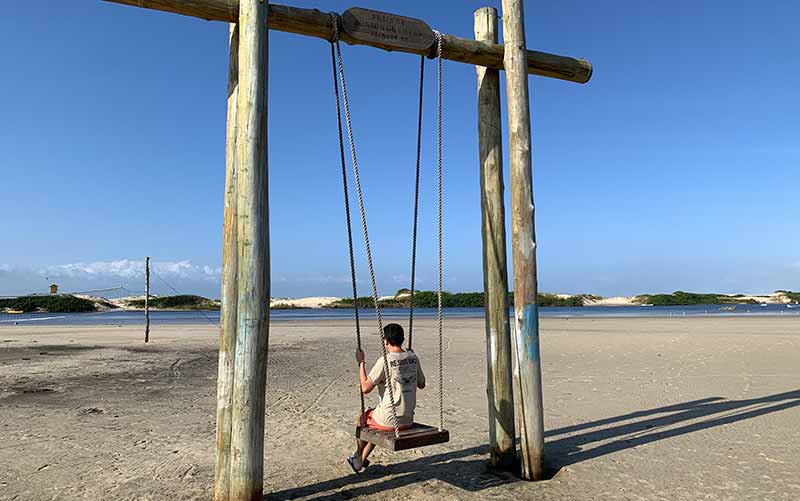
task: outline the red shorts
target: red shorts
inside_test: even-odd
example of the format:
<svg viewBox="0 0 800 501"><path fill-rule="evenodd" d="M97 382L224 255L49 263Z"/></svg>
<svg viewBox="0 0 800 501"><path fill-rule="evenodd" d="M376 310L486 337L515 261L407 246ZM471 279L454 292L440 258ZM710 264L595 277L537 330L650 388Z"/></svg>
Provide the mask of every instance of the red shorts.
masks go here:
<svg viewBox="0 0 800 501"><path fill-rule="evenodd" d="M372 416L374 409L369 408L365 411L366 423L367 427L381 431L394 431L394 427L390 426L385 426L380 424L376 422ZM404 425L398 427L399 430L403 430L411 428L411 425Z"/></svg>

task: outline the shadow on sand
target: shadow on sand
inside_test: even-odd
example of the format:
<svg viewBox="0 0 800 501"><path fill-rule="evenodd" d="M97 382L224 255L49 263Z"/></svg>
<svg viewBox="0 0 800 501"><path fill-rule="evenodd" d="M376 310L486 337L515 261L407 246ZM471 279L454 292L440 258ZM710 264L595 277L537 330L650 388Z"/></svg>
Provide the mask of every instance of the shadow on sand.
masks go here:
<svg viewBox="0 0 800 501"><path fill-rule="evenodd" d="M800 406L800 389L764 397L738 400L726 400L721 397L713 397L667 406L645 410L548 431L546 449L548 470L553 474L566 466L656 441L732 423ZM518 478L508 473L490 470L486 459L489 446L481 445L388 465L375 465L360 475L350 475L300 487L273 492L264 499L273 500L311 496L315 499L343 499L372 494L432 479L437 479L463 490L475 492L494 486L516 482ZM595 442L603 442L592 448Z"/></svg>

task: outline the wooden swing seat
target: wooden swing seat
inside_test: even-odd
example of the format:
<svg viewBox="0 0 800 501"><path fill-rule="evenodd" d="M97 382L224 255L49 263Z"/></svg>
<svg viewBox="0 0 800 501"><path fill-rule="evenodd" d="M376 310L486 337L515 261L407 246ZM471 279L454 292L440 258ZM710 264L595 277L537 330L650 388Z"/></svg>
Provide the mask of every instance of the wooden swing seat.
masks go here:
<svg viewBox="0 0 800 501"><path fill-rule="evenodd" d="M386 449L393 451L400 451L443 443L449 442L449 431L426 425L417 423L413 423L411 427L407 429L399 431L399 436L395 436L394 431L383 431L366 427L357 427L355 433L356 438Z"/></svg>

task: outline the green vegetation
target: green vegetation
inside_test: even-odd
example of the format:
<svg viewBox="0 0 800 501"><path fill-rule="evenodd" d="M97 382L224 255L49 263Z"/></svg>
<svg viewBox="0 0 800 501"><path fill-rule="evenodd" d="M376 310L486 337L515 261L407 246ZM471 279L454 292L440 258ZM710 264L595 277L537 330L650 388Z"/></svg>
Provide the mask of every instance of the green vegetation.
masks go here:
<svg viewBox="0 0 800 501"><path fill-rule="evenodd" d="M69 295L43 295L41 296L26 296L10 299L0 299L0 309L19 310L26 312L68 313L79 312L93 312L98 311L94 301Z"/></svg>
<svg viewBox="0 0 800 501"><path fill-rule="evenodd" d="M704 294L692 293L681 291L677 291L671 294L663 294L641 295L636 297L636 301L640 304L652 304L658 306L679 306L709 304L757 304L758 302L752 299L746 300L741 299L743 295L732 296L720 294Z"/></svg>
<svg viewBox="0 0 800 501"><path fill-rule="evenodd" d="M582 307L584 304L584 296L572 296L564 298L554 294L540 293L538 296L538 305L541 307ZM513 294L510 294L509 300L513 302Z"/></svg>
<svg viewBox="0 0 800 501"><path fill-rule="evenodd" d="M800 302L800 292L783 291L783 295L795 302Z"/></svg>
<svg viewBox="0 0 800 501"><path fill-rule="evenodd" d="M380 300L379 303L383 308L400 308L408 306L408 301L402 298L400 299L395 298L389 299ZM353 300L349 298L343 298L325 306L329 308L353 308ZM359 308L372 308L374 305L373 298L369 296L357 297L357 304Z"/></svg>
<svg viewBox="0 0 800 501"><path fill-rule="evenodd" d="M484 292L451 293L443 291L442 302L444 308L465 307L484 307ZM563 298L553 294L540 293L538 297L539 306L550 307L582 307L585 299L597 299L597 296L574 296ZM437 308L438 300L437 293L433 291L416 291L414 297L414 306L422 308ZM401 289L394 298L380 300L380 305L385 308L406 308L410 306L410 297L406 296L408 289ZM344 298L327 306L333 308L353 308L353 299ZM373 308L373 301L371 297L358 297L357 303L360 308ZM513 292L509 292L509 305L513 305Z"/></svg>
<svg viewBox="0 0 800 501"><path fill-rule="evenodd" d="M150 297L149 302L149 308L158 309L195 310L213 310L220 309L220 303L201 296L193 295L177 295L173 296L168 296ZM145 299L138 299L127 302L129 307L140 308L144 308L145 304Z"/></svg>
<svg viewBox="0 0 800 501"><path fill-rule="evenodd" d="M484 304L484 294L479 292L463 293L455 293L443 292L442 297L442 304L444 308L463 307L482 307ZM414 302L415 307L426 308L434 308L438 306L438 297L436 292L432 291L421 291L415 293Z"/></svg>

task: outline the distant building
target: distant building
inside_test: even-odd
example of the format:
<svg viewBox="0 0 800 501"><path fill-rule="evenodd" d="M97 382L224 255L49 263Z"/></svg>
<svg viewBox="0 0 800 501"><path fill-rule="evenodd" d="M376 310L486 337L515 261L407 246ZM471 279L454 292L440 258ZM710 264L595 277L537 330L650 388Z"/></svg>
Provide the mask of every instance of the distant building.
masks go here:
<svg viewBox="0 0 800 501"><path fill-rule="evenodd" d="M56 284L51 284L49 287L51 295L52 294L57 294L58 292L58 285Z"/></svg>

